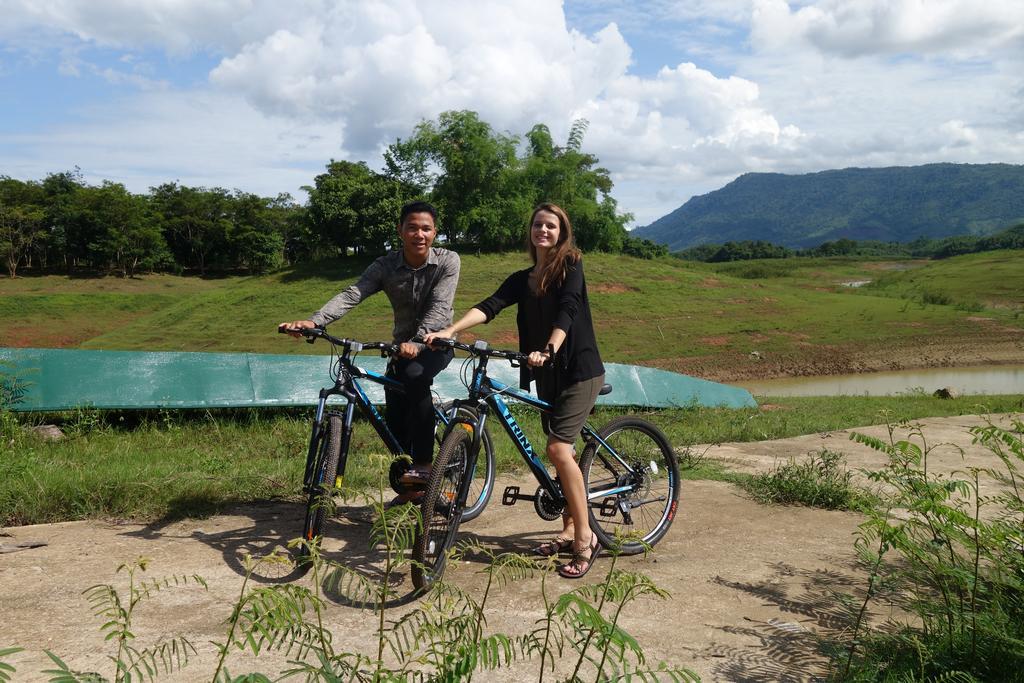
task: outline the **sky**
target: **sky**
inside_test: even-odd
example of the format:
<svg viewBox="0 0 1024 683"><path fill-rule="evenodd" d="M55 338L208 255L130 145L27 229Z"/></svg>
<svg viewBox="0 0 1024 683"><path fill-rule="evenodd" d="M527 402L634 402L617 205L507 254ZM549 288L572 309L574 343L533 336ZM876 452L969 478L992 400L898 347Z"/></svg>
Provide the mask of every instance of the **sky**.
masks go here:
<svg viewBox="0 0 1024 683"><path fill-rule="evenodd" d="M200 0L0 0L0 174L27 180L78 167L87 182L115 181L138 193L165 182L243 190L271 197L285 191L304 202L303 190L331 159L360 160L380 169L385 147L445 110L472 109L499 131L520 135L543 122L562 143L577 118L590 122L582 147L611 172L618 206L642 226L747 172L805 173L833 168L914 165L936 162L1024 163L1024 0L566 0Z"/></svg>

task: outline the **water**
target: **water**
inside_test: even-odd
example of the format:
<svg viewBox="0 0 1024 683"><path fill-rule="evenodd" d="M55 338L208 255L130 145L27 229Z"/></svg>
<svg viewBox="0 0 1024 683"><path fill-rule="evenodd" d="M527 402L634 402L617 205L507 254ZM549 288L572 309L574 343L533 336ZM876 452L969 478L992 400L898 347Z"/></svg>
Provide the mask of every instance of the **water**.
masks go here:
<svg viewBox="0 0 1024 683"><path fill-rule="evenodd" d="M892 395L911 392L922 389L929 394L940 388L949 387L963 394L1013 394L1024 393L1024 365L944 368L828 376L815 376L741 382L736 383L755 395L772 396Z"/></svg>

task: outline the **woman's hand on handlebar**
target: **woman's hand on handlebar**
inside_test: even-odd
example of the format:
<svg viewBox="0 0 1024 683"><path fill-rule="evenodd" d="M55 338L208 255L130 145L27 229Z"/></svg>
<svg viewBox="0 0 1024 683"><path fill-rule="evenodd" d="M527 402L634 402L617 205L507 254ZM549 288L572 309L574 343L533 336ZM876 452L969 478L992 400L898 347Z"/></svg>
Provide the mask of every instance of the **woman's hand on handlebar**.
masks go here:
<svg viewBox="0 0 1024 683"><path fill-rule="evenodd" d="M305 329L311 329L316 327L316 324L310 320L298 320L300 321L284 322L279 324L278 328L279 332L285 333L296 338L301 338L303 334L298 330Z"/></svg>
<svg viewBox="0 0 1024 683"><path fill-rule="evenodd" d="M454 338L455 333L449 326L440 330L424 335L423 342L429 346L432 346L432 341L436 339L449 339Z"/></svg>
<svg viewBox="0 0 1024 683"><path fill-rule="evenodd" d="M551 353L547 350L542 351L533 351L528 355L527 360L528 365L532 367L541 367L551 360Z"/></svg>

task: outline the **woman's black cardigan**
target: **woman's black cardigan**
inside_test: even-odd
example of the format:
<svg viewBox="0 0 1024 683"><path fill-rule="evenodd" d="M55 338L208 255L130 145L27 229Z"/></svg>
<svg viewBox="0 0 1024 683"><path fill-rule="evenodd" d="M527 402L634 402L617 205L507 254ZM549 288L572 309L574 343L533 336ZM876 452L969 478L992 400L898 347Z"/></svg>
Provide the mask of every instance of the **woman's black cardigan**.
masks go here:
<svg viewBox="0 0 1024 683"><path fill-rule="evenodd" d="M558 303L554 326L566 332L566 338L555 359L559 387L604 375L604 367L597 347L581 259L567 264L566 277L560 287L549 289L541 298ZM510 274L493 295L473 307L485 314L488 323L503 309L514 304L519 304L531 295L528 281L532 267ZM528 323L525 306L519 306L517 316L520 352L526 353L544 350L524 348L528 337L526 330ZM524 364L521 369L521 388L529 390L530 368Z"/></svg>

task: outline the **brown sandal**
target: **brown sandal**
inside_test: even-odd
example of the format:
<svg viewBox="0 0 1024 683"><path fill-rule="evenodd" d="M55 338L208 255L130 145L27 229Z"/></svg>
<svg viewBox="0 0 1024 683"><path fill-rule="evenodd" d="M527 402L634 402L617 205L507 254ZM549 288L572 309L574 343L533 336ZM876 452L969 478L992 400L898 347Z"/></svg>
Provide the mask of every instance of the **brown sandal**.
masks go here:
<svg viewBox="0 0 1024 683"><path fill-rule="evenodd" d="M573 543L573 556L569 563L561 565L558 569L558 573L563 577L569 579L576 579L581 578L589 572L601 551L602 547L596 536L592 531L590 541L586 547L581 548Z"/></svg>
<svg viewBox="0 0 1024 683"><path fill-rule="evenodd" d="M566 538L559 536L555 536L554 538L539 545L532 550L532 554L542 557L549 557L554 556L571 549L573 542L573 538Z"/></svg>

